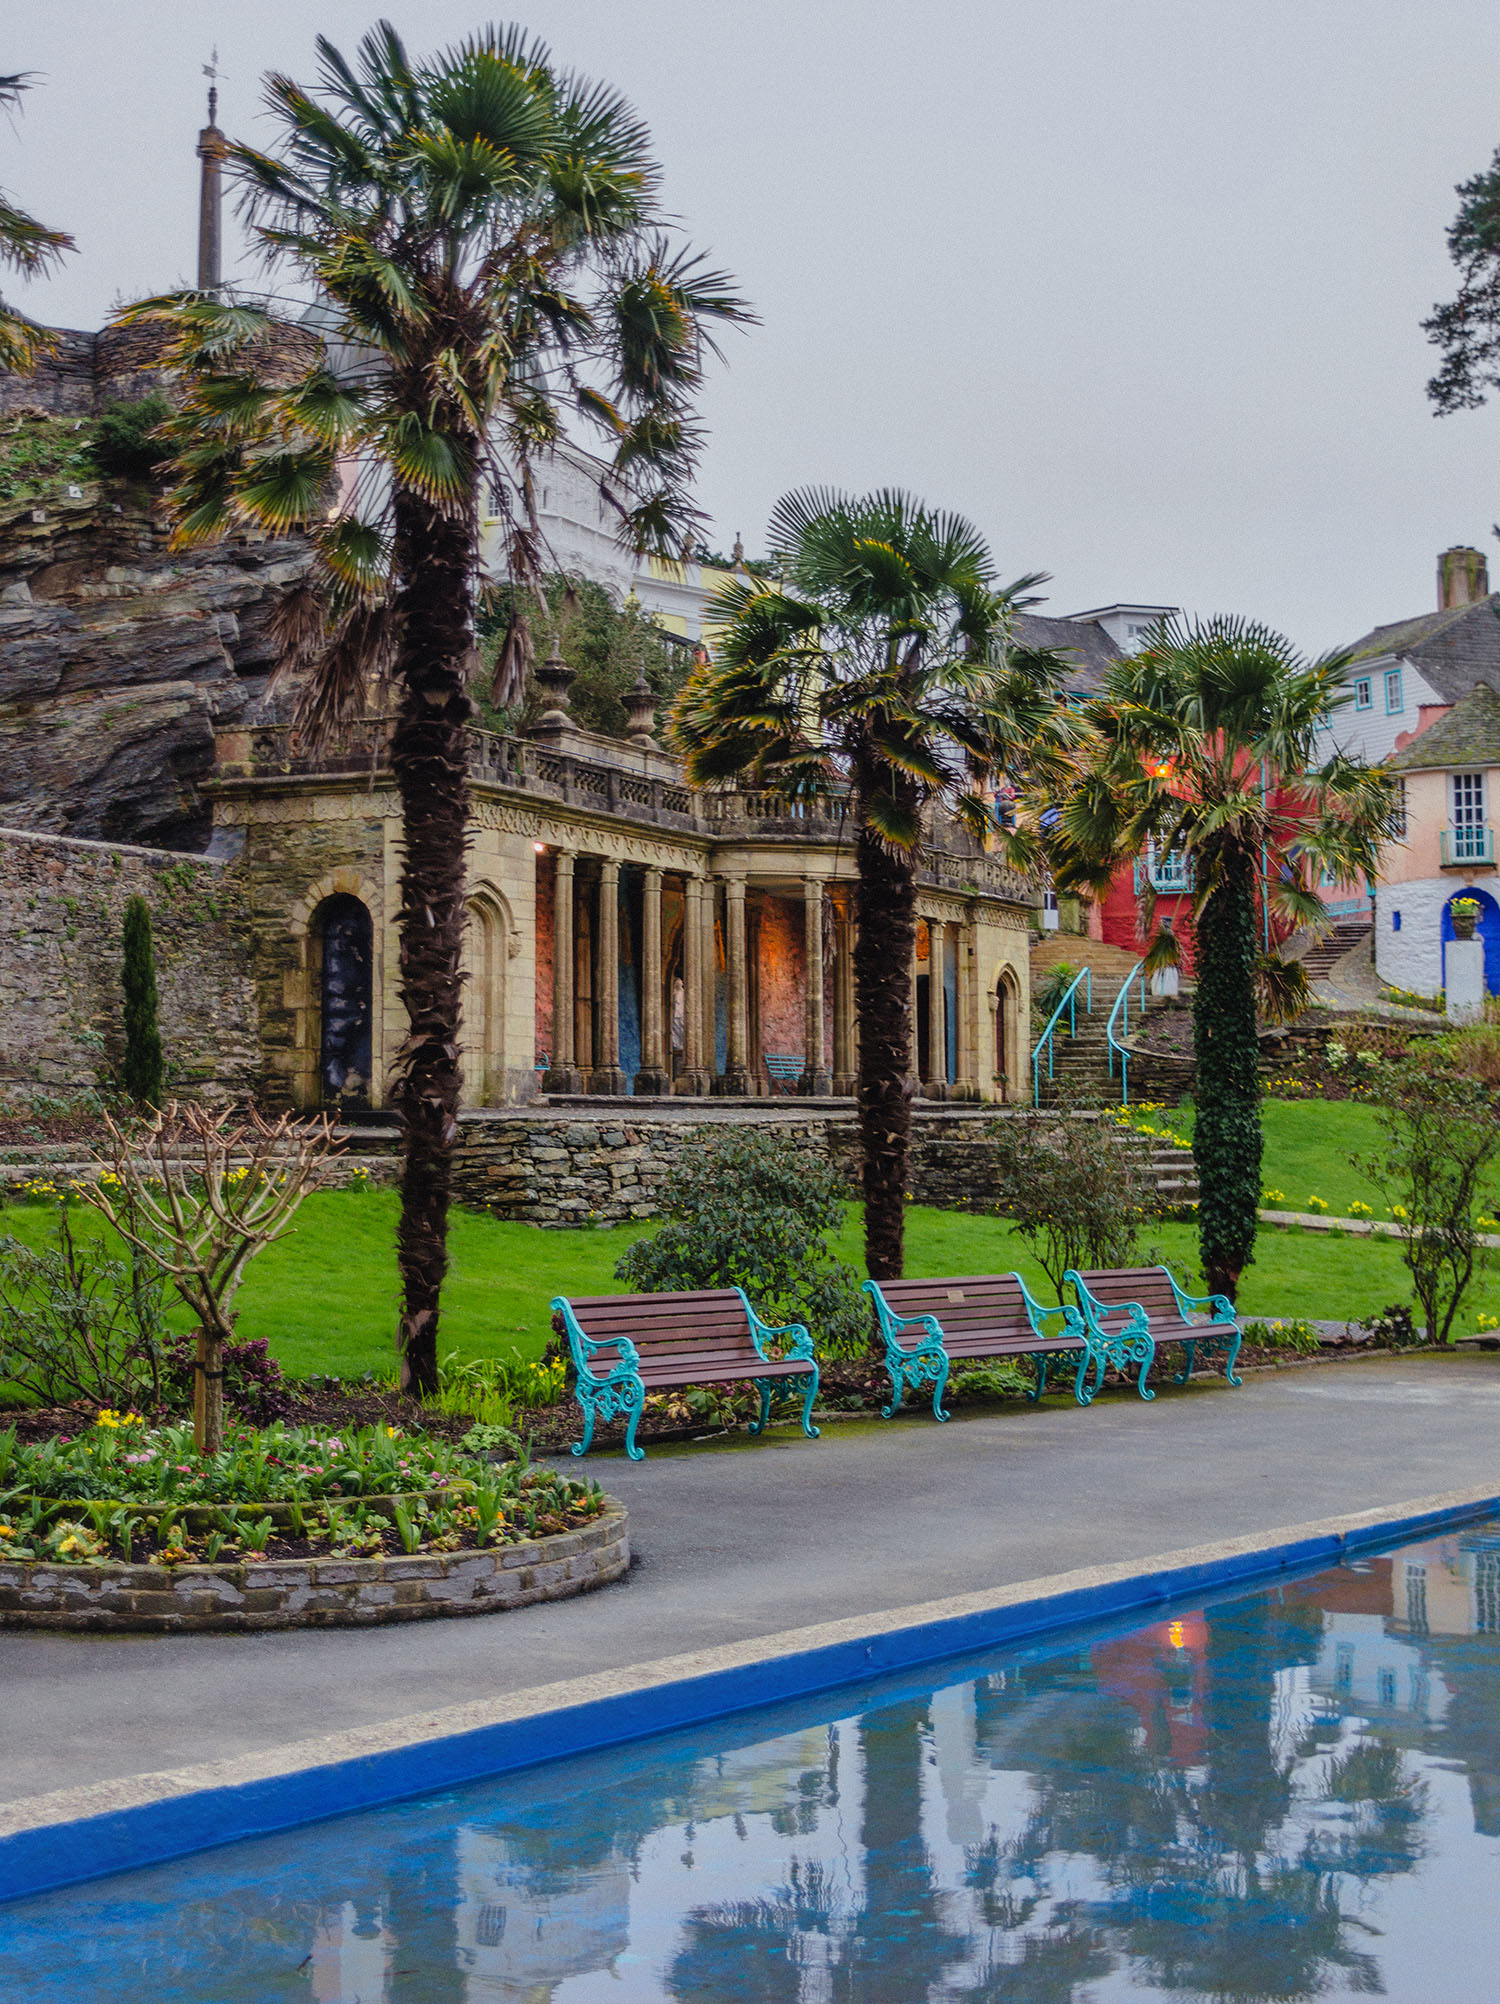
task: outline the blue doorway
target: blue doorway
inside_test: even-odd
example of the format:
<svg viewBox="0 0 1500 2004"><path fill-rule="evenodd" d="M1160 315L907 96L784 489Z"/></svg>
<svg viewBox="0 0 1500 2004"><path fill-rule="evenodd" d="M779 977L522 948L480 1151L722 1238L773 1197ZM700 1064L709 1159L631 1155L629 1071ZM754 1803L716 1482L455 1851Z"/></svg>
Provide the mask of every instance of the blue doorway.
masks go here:
<svg viewBox="0 0 1500 2004"><path fill-rule="evenodd" d="M1445 990L1447 985L1446 959L1448 943L1455 938L1451 912L1452 903L1465 897L1478 903L1480 910L1474 937L1483 943L1485 988L1488 995L1500 995L1500 907L1489 893L1476 886L1457 888L1444 904L1441 922L1442 959L1442 979Z"/></svg>

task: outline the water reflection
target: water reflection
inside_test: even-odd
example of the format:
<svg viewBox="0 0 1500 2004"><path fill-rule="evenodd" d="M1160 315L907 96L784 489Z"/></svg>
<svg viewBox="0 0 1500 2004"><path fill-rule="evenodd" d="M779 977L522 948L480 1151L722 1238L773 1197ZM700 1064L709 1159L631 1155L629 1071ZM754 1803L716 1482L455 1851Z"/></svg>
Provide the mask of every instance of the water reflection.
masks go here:
<svg viewBox="0 0 1500 2004"><path fill-rule="evenodd" d="M660 1998L787 2004L1058 2004L1136 1996L1231 2000L1479 1996L1500 1950L1500 1527L1434 1540L1272 1593L1214 1605L1063 1653L1009 1662L932 1689L880 1688L830 1722L813 1702L611 1757L569 1764L0 1911L0 1997L317 2000L317 2004L586 2004Z"/></svg>

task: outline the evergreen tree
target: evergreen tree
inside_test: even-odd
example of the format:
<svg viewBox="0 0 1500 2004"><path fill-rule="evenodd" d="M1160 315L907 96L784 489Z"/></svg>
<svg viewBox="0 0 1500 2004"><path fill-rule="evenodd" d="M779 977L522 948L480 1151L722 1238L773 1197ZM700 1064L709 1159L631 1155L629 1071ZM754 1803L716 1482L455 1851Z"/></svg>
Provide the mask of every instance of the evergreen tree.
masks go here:
<svg viewBox="0 0 1500 2004"><path fill-rule="evenodd" d="M145 898L135 894L128 900L124 913L122 983L124 995L125 1050L122 1079L125 1092L140 1105L159 1106L162 1098L164 1063L158 1023L158 999L150 914Z"/></svg>

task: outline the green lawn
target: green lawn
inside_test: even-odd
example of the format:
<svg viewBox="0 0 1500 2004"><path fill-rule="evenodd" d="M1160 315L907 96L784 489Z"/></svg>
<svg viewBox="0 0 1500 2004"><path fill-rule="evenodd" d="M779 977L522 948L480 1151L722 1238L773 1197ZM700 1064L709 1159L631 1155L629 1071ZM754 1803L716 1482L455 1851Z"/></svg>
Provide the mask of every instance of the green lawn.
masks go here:
<svg viewBox="0 0 1500 2004"><path fill-rule="evenodd" d="M395 1192L371 1190L322 1194L307 1201L294 1232L253 1263L240 1295L239 1327L245 1336L266 1337L288 1373L350 1375L391 1369L396 1318ZM539 1354L550 1333L548 1302L556 1293L602 1293L617 1289L613 1265L641 1227L550 1231L455 1211L451 1231L452 1268L444 1299L441 1347L471 1354ZM1410 1296L1396 1243L1264 1227L1240 1297L1246 1314L1355 1319ZM1044 1298L1049 1285L1008 1222L913 1206L908 1215L907 1270L914 1276L1017 1269ZM1342 1106L1272 1108L1268 1123L1268 1175L1291 1194L1358 1195L1357 1182L1334 1183L1329 1164L1357 1144L1366 1109ZM1148 1240L1191 1286L1199 1285L1195 1227L1163 1223ZM51 1232L54 1213L38 1205L7 1208L0 1228L33 1242ZM837 1246L842 1257L862 1272L859 1208L851 1204ZM1500 1275L1475 1288L1464 1317L1466 1328L1481 1309L1500 1314ZM1283 1164L1316 1164L1319 1179L1304 1192ZM96 1229L91 1213L74 1211L79 1231Z"/></svg>
<svg viewBox="0 0 1500 2004"><path fill-rule="evenodd" d="M1386 1198L1360 1167L1362 1161L1380 1152L1380 1137L1372 1108L1354 1101L1267 1101L1262 1106L1264 1145L1262 1186L1283 1192L1286 1202L1271 1208L1305 1210L1310 1196L1324 1199L1332 1216L1347 1216L1349 1203L1359 1200L1371 1206L1377 1219L1390 1216ZM1195 1109L1185 1106L1142 1116L1143 1121L1191 1140ZM1500 1201L1500 1174L1490 1181L1487 1200L1492 1211Z"/></svg>

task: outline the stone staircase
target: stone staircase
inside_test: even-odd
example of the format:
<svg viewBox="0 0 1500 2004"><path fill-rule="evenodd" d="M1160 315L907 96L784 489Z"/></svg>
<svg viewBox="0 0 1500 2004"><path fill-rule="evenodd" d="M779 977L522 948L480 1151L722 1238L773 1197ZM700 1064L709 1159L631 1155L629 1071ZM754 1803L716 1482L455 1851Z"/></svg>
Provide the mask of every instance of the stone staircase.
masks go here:
<svg viewBox="0 0 1500 2004"><path fill-rule="evenodd" d="M1076 968L1089 967L1092 978L1092 1011L1084 1010L1080 993L1075 1035L1066 1034L1066 1017L1054 1033L1052 1078L1049 1084L1043 1061L1042 1104L1052 1104L1073 1096L1103 1104L1119 1103L1120 1075L1110 1076L1106 1025L1122 986L1140 969L1139 957L1125 949L1072 935L1052 932L1033 943L1030 959L1033 991L1056 966L1065 963ZM1138 1019L1132 999L1132 1027Z"/></svg>
<svg viewBox="0 0 1500 2004"><path fill-rule="evenodd" d="M1337 961L1370 937L1372 929L1369 918L1353 918L1338 922L1300 956L1301 963L1310 982L1325 978Z"/></svg>

